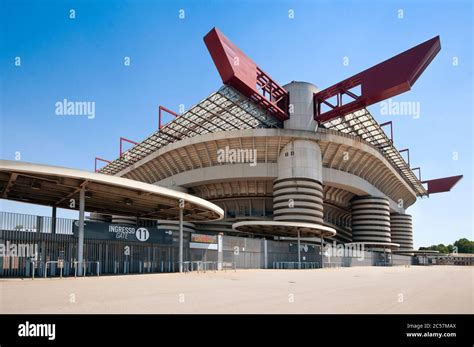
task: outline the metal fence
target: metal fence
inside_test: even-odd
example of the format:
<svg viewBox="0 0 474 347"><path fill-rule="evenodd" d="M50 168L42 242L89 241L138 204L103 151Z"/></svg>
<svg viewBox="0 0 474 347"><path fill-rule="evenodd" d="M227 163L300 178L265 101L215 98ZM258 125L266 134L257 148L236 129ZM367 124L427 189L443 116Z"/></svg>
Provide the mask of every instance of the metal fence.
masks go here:
<svg viewBox="0 0 474 347"><path fill-rule="evenodd" d="M34 263L30 257L10 256L0 257L0 277L32 277L33 273L36 277L52 276L73 276L76 271L77 241L72 232L73 219L57 218L55 234L51 232L51 218L14 213L0 212L0 244L10 242L35 245L38 251ZM223 269L257 269L264 268L285 269L298 269L298 250L295 242L247 238L231 236L223 236L222 248L222 260L219 259L217 250L189 249L189 233L185 232L184 271L210 271L217 267L218 260L222 262ZM99 240L86 238L84 244L84 257L87 275L175 272L179 270L178 257L178 240L174 238L172 244L147 243L118 240ZM377 265L413 265L413 256L390 255L390 260L380 253L364 251L362 257L349 257L325 256L321 257L319 245L302 243L301 268L319 268L322 260L323 267L373 266ZM62 260L61 267L58 266L58 260Z"/></svg>
<svg viewBox="0 0 474 347"><path fill-rule="evenodd" d="M6 212L0 212L0 230L19 231L50 233L52 232L52 218L50 217ZM56 228L55 233L58 234L73 235L73 225L74 219L62 218L56 218Z"/></svg>

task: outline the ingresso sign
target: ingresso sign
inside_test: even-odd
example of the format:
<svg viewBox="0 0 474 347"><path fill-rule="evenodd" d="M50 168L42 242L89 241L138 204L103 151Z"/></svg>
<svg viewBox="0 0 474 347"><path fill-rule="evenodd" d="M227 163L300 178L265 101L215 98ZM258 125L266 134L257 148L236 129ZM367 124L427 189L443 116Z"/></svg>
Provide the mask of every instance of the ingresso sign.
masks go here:
<svg viewBox="0 0 474 347"><path fill-rule="evenodd" d="M173 232L170 230L163 230L156 227L139 227L131 225L127 225L115 224L100 222L85 221L84 230L84 238L88 239L109 240L119 240L128 241L167 244L172 244L173 240ZM78 235L78 221L73 222L73 233L76 238Z"/></svg>

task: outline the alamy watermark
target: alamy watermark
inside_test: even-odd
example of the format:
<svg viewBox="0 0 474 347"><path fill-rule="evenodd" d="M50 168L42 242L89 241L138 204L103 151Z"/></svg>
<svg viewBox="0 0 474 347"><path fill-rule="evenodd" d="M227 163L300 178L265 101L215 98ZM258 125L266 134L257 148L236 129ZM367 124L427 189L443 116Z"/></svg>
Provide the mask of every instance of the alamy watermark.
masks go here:
<svg viewBox="0 0 474 347"><path fill-rule="evenodd" d="M413 116L414 120L420 118L420 112L421 107L420 102L412 101L393 101L391 97L390 99L380 102L380 108L381 106L380 113L382 115L402 115Z"/></svg>
<svg viewBox="0 0 474 347"><path fill-rule="evenodd" d="M34 258L38 253L38 244L21 244L11 243L7 240L6 243L0 243L0 257L23 257Z"/></svg>
<svg viewBox="0 0 474 347"><path fill-rule="evenodd" d="M344 244L337 244L334 240L333 243L326 244L323 248L323 252L325 256L332 257L330 256L337 257L346 257L357 258L358 261L361 261L365 259L364 244L357 243L348 245Z"/></svg>
<svg viewBox="0 0 474 347"><path fill-rule="evenodd" d="M57 101L55 104L55 114L61 116L87 116L88 119L95 119L95 102L91 101L70 101L66 99L61 100L63 101Z"/></svg>
<svg viewBox="0 0 474 347"><path fill-rule="evenodd" d="M253 167L257 165L257 149L230 149L228 145L223 149L217 149L217 161L220 163L231 163L229 164L238 163L249 163L249 165Z"/></svg>
<svg viewBox="0 0 474 347"><path fill-rule="evenodd" d="M46 337L50 340L55 340L55 327L56 327L54 323L50 324L43 323L41 324L35 323L31 323L27 320L24 324L19 324L18 329L18 337Z"/></svg>

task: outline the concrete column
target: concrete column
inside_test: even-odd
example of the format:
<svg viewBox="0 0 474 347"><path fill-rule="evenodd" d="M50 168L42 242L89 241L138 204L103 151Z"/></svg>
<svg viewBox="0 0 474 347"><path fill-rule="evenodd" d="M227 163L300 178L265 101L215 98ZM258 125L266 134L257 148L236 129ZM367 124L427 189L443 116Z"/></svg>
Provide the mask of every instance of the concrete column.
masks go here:
<svg viewBox="0 0 474 347"><path fill-rule="evenodd" d="M391 242L390 221L390 211L388 199L381 197L365 196L363 197L357 197L351 201L352 215L352 238L354 242L376 242L389 243Z"/></svg>
<svg viewBox="0 0 474 347"><path fill-rule="evenodd" d="M282 87L289 92L289 106L290 118L284 122L284 129L294 129L310 131L316 131L317 127L317 123L314 119L313 104L314 94L320 91L315 85L305 82L300 82L294 81Z"/></svg>
<svg viewBox="0 0 474 347"><path fill-rule="evenodd" d="M274 220L279 221L290 221L323 224L323 197L322 174L322 165L321 152L317 143L307 140L296 140L286 145L281 152L278 161L278 177L273 184L273 204Z"/></svg>
<svg viewBox="0 0 474 347"><path fill-rule="evenodd" d="M223 268L223 233L219 233L217 237L218 245L218 270L222 270Z"/></svg>
<svg viewBox="0 0 474 347"><path fill-rule="evenodd" d="M53 235L56 234L56 216L57 210L56 206L53 206L52 209L51 229L51 232Z"/></svg>
<svg viewBox="0 0 474 347"><path fill-rule="evenodd" d="M78 276L82 276L82 272L83 268L82 265L83 259L84 237L84 225L85 203L85 187L82 187L80 191L79 212L79 219L78 242L78 254L77 258L78 264Z"/></svg>
<svg viewBox="0 0 474 347"><path fill-rule="evenodd" d="M183 272L183 251L184 253L183 246L183 208L180 207L179 214L179 271L180 273Z"/></svg>
<svg viewBox="0 0 474 347"><path fill-rule="evenodd" d="M407 214L403 214L393 213L390 217L391 241L395 243L400 244L399 250L413 250L413 239L412 220L412 216Z"/></svg>
<svg viewBox="0 0 474 347"><path fill-rule="evenodd" d="M264 244L263 242L264 250L264 268L267 269L268 269L268 249L267 240L265 239L263 240Z"/></svg>

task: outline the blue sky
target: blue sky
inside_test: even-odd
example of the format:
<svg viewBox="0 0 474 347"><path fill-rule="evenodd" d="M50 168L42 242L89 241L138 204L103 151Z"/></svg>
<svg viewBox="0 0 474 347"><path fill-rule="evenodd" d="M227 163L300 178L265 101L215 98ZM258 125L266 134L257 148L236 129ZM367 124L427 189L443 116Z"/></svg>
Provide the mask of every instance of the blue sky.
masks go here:
<svg viewBox="0 0 474 347"><path fill-rule="evenodd" d="M0 79L1 116L0 121L0 158L13 160L17 151L25 161L93 170L95 156L112 159L118 156L120 135L138 142L157 128L157 107L161 104L175 110L182 104L188 108L219 88L221 81L202 39L213 26L217 26L259 65L281 84L294 80L308 81L324 88L437 35L441 37L442 50L409 92L396 97L393 101L412 101L420 103L420 115L418 119L405 115L380 115L380 104L368 107L379 122L394 120L395 142L396 148L410 147L412 166L421 166L424 179L464 174L464 178L451 193L439 194L420 200L407 211L413 215L415 246L452 242L462 237L473 238L473 163L472 158L473 112L472 99L473 87L472 24L473 11L471 1L172 1L2 1L1 2ZM77 101L95 101L96 118L59 116L55 115L55 102L65 99ZM0 211L48 214L50 209L0 200ZM61 216L76 216L76 212L62 211ZM15 57L21 57L21 66L15 66ZM130 66L124 66L124 57L130 57ZM71 8L75 10L75 19L69 18ZM344 56L349 58L349 65L343 65ZM180 10L184 10L185 18L179 19ZM294 19L289 18L289 10L294 10ZM456 151L459 159L452 159Z"/></svg>

